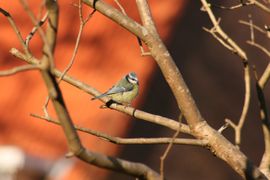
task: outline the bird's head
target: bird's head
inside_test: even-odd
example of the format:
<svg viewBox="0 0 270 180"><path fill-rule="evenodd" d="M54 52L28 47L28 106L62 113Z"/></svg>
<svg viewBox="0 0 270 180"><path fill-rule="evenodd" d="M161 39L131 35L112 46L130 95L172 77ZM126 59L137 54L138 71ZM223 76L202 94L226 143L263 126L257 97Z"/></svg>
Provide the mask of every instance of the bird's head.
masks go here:
<svg viewBox="0 0 270 180"><path fill-rule="evenodd" d="M134 72L130 72L130 73L126 75L126 79L129 83L134 84L139 84L139 82L137 76Z"/></svg>

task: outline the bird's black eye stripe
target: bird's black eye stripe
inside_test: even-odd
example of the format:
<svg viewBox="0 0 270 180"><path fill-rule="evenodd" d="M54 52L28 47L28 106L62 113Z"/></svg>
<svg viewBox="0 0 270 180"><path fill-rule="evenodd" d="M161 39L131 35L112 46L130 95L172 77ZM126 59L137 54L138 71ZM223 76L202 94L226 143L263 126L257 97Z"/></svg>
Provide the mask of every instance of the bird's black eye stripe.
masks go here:
<svg viewBox="0 0 270 180"><path fill-rule="evenodd" d="M130 79L134 81L137 81L137 78L135 78L131 77Z"/></svg>
<svg viewBox="0 0 270 180"><path fill-rule="evenodd" d="M133 84L138 83L138 79L137 79L136 75L134 75L130 73L131 74L126 75L125 78L128 82Z"/></svg>
<svg viewBox="0 0 270 180"><path fill-rule="evenodd" d="M136 83L138 81L137 78L132 77L128 76L126 78L128 82L132 83Z"/></svg>

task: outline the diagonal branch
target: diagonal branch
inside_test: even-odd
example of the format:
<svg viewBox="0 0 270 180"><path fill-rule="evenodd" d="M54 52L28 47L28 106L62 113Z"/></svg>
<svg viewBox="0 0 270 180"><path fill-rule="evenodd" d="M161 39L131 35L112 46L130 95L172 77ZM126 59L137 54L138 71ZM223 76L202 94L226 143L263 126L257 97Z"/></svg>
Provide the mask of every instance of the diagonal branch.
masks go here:
<svg viewBox="0 0 270 180"><path fill-rule="evenodd" d="M264 88L268 81L269 81L270 77L270 64L269 62L263 74L259 80L259 83L260 87Z"/></svg>
<svg viewBox="0 0 270 180"><path fill-rule="evenodd" d="M269 13L270 15L270 9L266 6L257 0L249 0L247 1L254 4L254 5L267 13Z"/></svg>
<svg viewBox="0 0 270 180"><path fill-rule="evenodd" d="M55 77L52 73L53 67L48 56L44 55L43 58L43 63L47 63L47 66L41 72L43 78L46 85L56 113L60 123L62 127L66 137L70 155L74 155L84 161L100 167L109 169L117 171L138 177L151 180L154 179L160 179L159 174L143 164L131 162L117 158L111 157L101 154L92 152L86 149L82 146L81 142L77 133L65 104L61 91ZM58 6L57 1L51 0L46 0L46 7L48 11L48 16L50 24L47 28L46 37L48 40L48 48L47 45L44 45L44 51L51 52L53 53L54 51L58 21Z"/></svg>
<svg viewBox="0 0 270 180"><path fill-rule="evenodd" d="M9 13L10 12L5 11L4 9L0 8L0 13L4 15L8 20L11 26L15 32L16 35L19 40L19 41L23 48L25 53L28 55L30 55L30 54L29 50L24 41L18 27L17 26L12 17Z"/></svg>
<svg viewBox="0 0 270 180"><path fill-rule="evenodd" d="M245 155L234 146L219 133L212 128L205 122L198 109L193 99L189 90L186 85L180 72L167 49L160 39L156 37L156 35L150 33L147 29L143 27L133 20L125 16L116 9L101 0L96 1L94 0L83 0L84 3L92 7L107 17L123 27L141 39L148 47L154 59L155 59L159 66L176 99L178 106L188 123L191 129L192 134L198 138L206 140L208 142L209 148L217 156L225 161L238 173L243 177L256 179L263 178L265 179L265 176L249 161ZM244 59L246 54L242 54Z"/></svg>
<svg viewBox="0 0 270 180"><path fill-rule="evenodd" d="M51 55L53 55L55 49L57 33L58 29L58 22L59 10L57 1L51 0L46 0L45 3L48 13L48 23L45 36L47 41L48 42L44 44L43 49L43 58L42 58L45 62L47 66L47 68L51 68L54 67L54 63L53 58Z"/></svg>
<svg viewBox="0 0 270 180"><path fill-rule="evenodd" d="M264 141L265 147L263 156L261 161L260 166L261 171L265 173L266 175L270 176L270 121L269 116L267 110L267 108L263 91L263 89L258 82L258 76L255 70L254 70L256 82L256 87L260 110L260 117L262 121L262 125L264 137Z"/></svg>
<svg viewBox="0 0 270 180"><path fill-rule="evenodd" d="M44 24L48 17L48 13L46 13L42 18L33 28L27 37L26 36L25 43L28 48L29 46L29 44L31 40L40 27Z"/></svg>
<svg viewBox="0 0 270 180"><path fill-rule="evenodd" d="M120 112L122 112L131 116L133 116L138 119L140 119L160 125L169 128L173 130L177 130L179 126L178 122L172 119L149 113L130 107L126 107L121 105L113 104L109 107ZM99 92L95 89L87 84L72 77L66 74L63 78L64 81L85 92L94 96L100 95L100 92ZM32 58L30 59L19 51L14 48L10 50L10 53L16 57L30 63L36 64L39 62L38 61ZM191 134L190 128L186 125L185 124L181 124L181 132L189 134ZM54 68L53 73L54 75L59 78L62 74L62 72ZM100 100L105 103L110 99L105 98L101 99Z"/></svg>

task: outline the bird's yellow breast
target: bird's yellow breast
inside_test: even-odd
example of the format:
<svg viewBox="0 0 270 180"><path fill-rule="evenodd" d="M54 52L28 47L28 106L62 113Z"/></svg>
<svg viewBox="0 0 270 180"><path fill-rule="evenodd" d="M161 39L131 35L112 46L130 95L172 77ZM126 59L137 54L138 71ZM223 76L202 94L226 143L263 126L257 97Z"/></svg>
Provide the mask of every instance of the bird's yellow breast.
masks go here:
<svg viewBox="0 0 270 180"><path fill-rule="evenodd" d="M134 98L138 95L138 89L139 91L138 85L134 85L134 86L133 90L126 92L120 93L109 95L110 98L115 101L122 104L130 104Z"/></svg>

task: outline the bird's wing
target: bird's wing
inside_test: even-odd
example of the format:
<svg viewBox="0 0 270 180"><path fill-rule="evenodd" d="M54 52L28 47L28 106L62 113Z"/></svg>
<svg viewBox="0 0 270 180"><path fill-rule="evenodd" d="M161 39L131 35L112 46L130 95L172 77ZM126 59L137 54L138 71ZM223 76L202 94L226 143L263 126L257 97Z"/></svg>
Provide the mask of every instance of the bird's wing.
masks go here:
<svg viewBox="0 0 270 180"><path fill-rule="evenodd" d="M132 90L132 88L128 87L118 86L114 86L104 94L110 95L113 94L126 92Z"/></svg>
<svg viewBox="0 0 270 180"><path fill-rule="evenodd" d="M92 100L97 99L110 95L120 93L126 92L132 90L132 86L130 89L130 87L124 88L126 87L114 86L113 87L103 94L100 95L96 97L92 98Z"/></svg>

